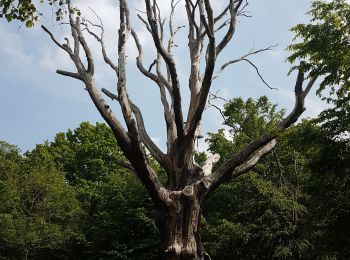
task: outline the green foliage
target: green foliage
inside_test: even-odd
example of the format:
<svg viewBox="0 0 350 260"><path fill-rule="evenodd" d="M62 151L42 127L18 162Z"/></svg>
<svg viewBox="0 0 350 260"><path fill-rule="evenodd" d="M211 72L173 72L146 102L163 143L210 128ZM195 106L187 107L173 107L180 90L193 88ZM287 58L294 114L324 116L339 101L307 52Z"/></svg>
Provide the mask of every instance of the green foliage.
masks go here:
<svg viewBox="0 0 350 260"><path fill-rule="evenodd" d="M0 180L4 180L5 179L13 173L18 171L18 167L19 168L22 161L22 156L18 153L20 152L18 148L3 141L0 141Z"/></svg>
<svg viewBox="0 0 350 260"><path fill-rule="evenodd" d="M50 6L53 13L52 16L57 21L61 21L67 13L66 5L70 1L66 0L40 0L36 1L32 0L0 0L0 18L5 18L9 22L16 20L24 23L27 28L33 27L38 20L42 14L38 10L41 4L46 4ZM72 7L71 13L77 13L78 16L80 16L80 11L76 8Z"/></svg>
<svg viewBox="0 0 350 260"><path fill-rule="evenodd" d="M305 224L307 227L307 235L310 241L314 246L314 257L321 255L328 259L346 259L350 257L350 239L348 231L350 227L350 188L350 138L342 138L337 135L337 131L332 132L332 127L338 130L338 124L329 124L325 121L318 131L309 131L310 125L305 126L305 130L310 132L308 142L300 143L300 147L304 150L305 157L310 158L308 162L308 167L312 173L308 181L304 186L304 192L308 194L305 204L309 211L309 216ZM336 120L343 121L342 116Z"/></svg>
<svg viewBox="0 0 350 260"><path fill-rule="evenodd" d="M121 153L109 128L103 124L92 125L88 123L82 123L77 129L58 134L53 142L37 145L35 149L22 156L16 147L2 141L0 145L0 256L21 258L50 259L157 259L159 247L159 235L154 220L155 214L152 203L146 191L134 175L118 166L117 161L124 158Z"/></svg>
<svg viewBox="0 0 350 260"><path fill-rule="evenodd" d="M229 140L226 139L224 130L222 129L215 133L209 133L209 138L206 140L209 145L209 150L213 153L219 153L221 156L219 164L231 158L246 145L254 139L269 131L272 131L277 122L278 122L282 119L285 112L283 109L279 111L277 110L277 106L268 101L267 96L263 96L256 100L250 98L245 101L241 98L237 98L233 99L224 106L224 115L225 117L224 124L229 130Z"/></svg>
<svg viewBox="0 0 350 260"><path fill-rule="evenodd" d="M196 152L195 156L195 160L197 164L202 165L204 164L207 159L207 156L205 152Z"/></svg>
<svg viewBox="0 0 350 260"><path fill-rule="evenodd" d="M250 139L255 138L263 134L262 131L267 131L272 130L276 123L281 120L285 112L284 110L276 111L277 105L273 105L268 99L267 96L263 96L255 100L249 97L246 102L241 98L236 98L227 103L224 108L224 113L225 119L224 124L230 128L230 133L233 138L238 138L239 134L241 136L240 139ZM246 140L242 141L246 143Z"/></svg>
<svg viewBox="0 0 350 260"><path fill-rule="evenodd" d="M47 145L47 148L54 159L58 168L66 173L66 178L72 183L78 183L82 180L94 182L115 171L124 171L124 169L117 164L118 159L123 161L124 157L118 147L112 132L105 124L97 123L95 126L85 122L73 131L69 129L67 133L60 133L56 135L54 142Z"/></svg>
<svg viewBox="0 0 350 260"><path fill-rule="evenodd" d="M34 4L31 0L20 0L16 1L12 0L1 0L0 3L0 18L4 17L9 23L13 20L18 20L24 22L26 22L26 27L31 27L34 21L37 21L38 17L36 13L36 8Z"/></svg>
<svg viewBox="0 0 350 260"><path fill-rule="evenodd" d="M0 144L0 258L39 259L159 259L159 234L154 222L155 212L147 192L133 174L119 167L116 161L124 159L107 125L83 123L77 129L57 134L54 141L37 145L35 149L22 156L17 148L4 142ZM208 199L203 209L202 241L213 259L349 259L350 246L348 233L350 214L350 165L349 138L338 136L346 130L347 105L339 105L336 109L325 112L316 121L305 120L279 137L278 147L249 173L221 186ZM224 158L234 154L251 139L271 129L274 123L281 119L284 111L280 111L263 96L257 100L234 99L225 106L226 125L229 129L229 140L222 130L210 136L209 143L211 153L220 153ZM199 154L195 157L200 164L206 160L206 154ZM160 167L152 161L153 166L161 173Z"/></svg>
<svg viewBox="0 0 350 260"><path fill-rule="evenodd" d="M279 139L281 146L259 164L252 172L238 178L230 183L222 185L208 200L205 206L204 215L206 221L203 232L203 238L207 248L214 259L264 259L298 257L304 254L310 247L309 242L298 234L300 230L298 219L306 214L306 208L300 202L302 195L297 184L300 180L299 172L295 173L295 164L302 168L304 160L296 157L294 149L288 143L289 137L287 133ZM238 152L253 139L273 129L277 122L283 118L284 110L278 111L276 105L272 105L265 96L257 100L249 99L245 102L240 98L234 99L225 105L224 114L226 118L224 124L229 128L230 138L225 137L223 130L210 135L208 142L210 152L220 154L224 161Z"/></svg>
<svg viewBox="0 0 350 260"><path fill-rule="evenodd" d="M339 97L346 95L350 90L350 67L349 63L350 55L350 4L345 0L321 1L317 0L312 2L312 6L309 15L311 15L311 23L305 24L299 24L291 29L295 34L295 40L300 40L300 42L289 45L289 49L292 53L288 60L293 63L298 59L307 61L303 66L304 70L323 77L318 93L330 85L332 94L336 92Z"/></svg>
<svg viewBox="0 0 350 260"><path fill-rule="evenodd" d="M20 258L28 256L33 257L40 256L43 252L52 251L58 252L56 256L52 255L51 259L66 255L68 246L79 241L84 240L84 236L79 231L78 226L78 222L82 212L80 208L73 189L66 182L63 175L56 171L44 171L40 168L32 168L24 167L26 160L13 150L10 153L14 154L12 165L18 164L6 173L0 182L0 255L6 256L10 258ZM9 150L2 146L1 153L5 153L9 154Z"/></svg>
<svg viewBox="0 0 350 260"><path fill-rule="evenodd" d="M278 189L272 182L260 177L257 173L252 173L238 178L233 183L224 185L210 198L206 206L209 208L205 213L207 222L212 224L205 227L204 238L210 241L206 243L207 247L215 259L240 259L283 258L292 256L295 249L302 243L307 243L307 241L297 241L296 236L296 226L293 220L293 214L303 215L306 209L301 205L295 202L293 197L287 196L282 189Z"/></svg>
<svg viewBox="0 0 350 260"><path fill-rule="evenodd" d="M26 156L30 157L33 154L40 153L40 150L45 150L49 153L57 168L64 172L68 182L75 190L83 212L81 229L86 239L85 243L75 250L74 254L78 257L92 259L151 259L158 256L159 241L158 232L154 223L154 211L152 203L146 191L134 175L118 165L118 160L125 160L116 142L112 132L105 124L98 123L94 126L84 121L77 129L69 130L65 133L58 133L53 142L38 146Z"/></svg>
<svg viewBox="0 0 350 260"><path fill-rule="evenodd" d="M349 139L350 121L350 91L348 95L333 101L334 105L335 106L322 112L316 122L322 124L322 128L331 136L335 138L341 138L338 140L344 140Z"/></svg>
<svg viewBox="0 0 350 260"><path fill-rule="evenodd" d="M344 97L335 103L335 107L326 110L315 120L305 120L297 126L291 128L278 138L278 147L249 173L221 186L208 200L204 208L203 240L213 259L270 259L274 258L291 259L349 259L350 239L349 235L350 221L350 143L348 123L349 104ZM224 107L228 109L234 102L234 109L225 110L225 115L231 119L225 121L230 133L229 139L225 136L223 130L211 135L208 141L211 153L220 153L225 159L233 155L250 140L246 136L254 137L254 133L261 134L270 130L268 118L263 116L270 109L254 109L255 113L246 113L256 101L233 100ZM283 113L277 113L276 120ZM249 114L249 120L244 117Z"/></svg>

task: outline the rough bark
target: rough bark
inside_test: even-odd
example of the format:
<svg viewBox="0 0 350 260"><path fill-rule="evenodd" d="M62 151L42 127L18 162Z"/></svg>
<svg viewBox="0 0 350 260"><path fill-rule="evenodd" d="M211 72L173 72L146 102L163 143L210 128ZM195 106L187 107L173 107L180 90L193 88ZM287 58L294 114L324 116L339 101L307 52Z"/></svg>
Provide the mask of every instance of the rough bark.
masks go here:
<svg viewBox="0 0 350 260"><path fill-rule="evenodd" d="M202 205L206 195L206 188L201 182L195 182L194 184L188 185L181 191L174 191L169 193L169 202L166 208L158 208L157 213L157 218L156 222L161 235L161 248L162 258L167 260L184 259L210 259L208 255L205 251L201 242L200 233L200 226Z"/></svg>

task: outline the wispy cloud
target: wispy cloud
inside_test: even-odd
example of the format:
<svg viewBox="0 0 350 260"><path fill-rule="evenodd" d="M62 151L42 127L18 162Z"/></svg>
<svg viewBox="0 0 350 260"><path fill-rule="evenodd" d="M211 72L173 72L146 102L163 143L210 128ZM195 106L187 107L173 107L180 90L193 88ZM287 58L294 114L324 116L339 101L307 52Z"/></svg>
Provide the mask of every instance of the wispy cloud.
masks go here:
<svg viewBox="0 0 350 260"><path fill-rule="evenodd" d="M2 75L15 74L19 77L26 77L30 76L26 68L31 68L33 64L34 59L34 55L26 50L26 44L19 34L5 30L4 26L0 22L0 35L3 37L0 37L0 57L6 62L6 66L2 62L0 66L3 65L1 69ZM21 71L17 70L21 67Z"/></svg>

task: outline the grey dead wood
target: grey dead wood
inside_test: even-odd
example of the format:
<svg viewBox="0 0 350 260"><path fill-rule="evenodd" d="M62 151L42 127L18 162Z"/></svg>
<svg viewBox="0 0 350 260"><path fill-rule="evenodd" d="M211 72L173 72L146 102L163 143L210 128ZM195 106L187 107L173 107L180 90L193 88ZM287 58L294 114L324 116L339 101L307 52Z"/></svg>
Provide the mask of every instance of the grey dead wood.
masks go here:
<svg viewBox="0 0 350 260"><path fill-rule="evenodd" d="M167 259L210 259L202 245L199 233L202 205L207 197L222 183L249 171L266 155L274 149L278 135L296 121L304 111L305 98L316 81L317 76L310 77L307 87L303 88L304 73L299 71L294 89L295 95L295 106L288 116L275 126L274 130L254 140L232 158L213 171L213 164L219 159L216 155L209 157L205 164L201 167L194 162L196 134L206 107L212 83L229 65L244 61L255 67L259 76L261 76L256 66L246 58L258 53L270 50L273 46L257 50L252 50L239 58L227 61L215 72L217 58L234 38L238 16L245 14L243 0L229 0L223 10L215 16L210 0L183 0L187 21L189 57L191 64L189 69L188 86L190 93L190 100L185 123L184 120L180 81L173 53L177 33L184 25L175 27L173 17L181 6L178 1L170 0L171 11L168 24L163 18L156 0L145 0L146 10L139 12L138 17L152 37L156 52L155 60L147 67L143 62L144 51L137 34L132 27L127 0L119 0L118 56L116 61L108 56L104 40L104 30L102 19L94 12L100 24L94 23L73 14L73 7L68 3L69 24L72 42L67 38L65 43L61 44L47 27L41 26L56 45L67 53L75 66L76 72L57 70L58 74L80 80L84 85L93 103L112 131L120 148L129 162L116 162L136 174L148 191L157 210L156 222L161 235L162 258ZM151 139L146 129L141 110L133 103L128 94L126 63L126 46L131 37L138 51L136 65L142 75L151 80L159 90L167 134L167 151L163 152ZM103 60L116 73L117 85L114 91L100 89L95 79L95 61L86 39L87 34L93 36L100 44ZM165 171L168 178L165 184L161 183L157 174L149 162L149 156L153 157ZM119 104L124 118L117 118L101 93ZM216 33L227 28L221 39ZM202 72L201 64L205 64ZM125 128L120 120L125 122ZM166 72L162 72L165 66Z"/></svg>

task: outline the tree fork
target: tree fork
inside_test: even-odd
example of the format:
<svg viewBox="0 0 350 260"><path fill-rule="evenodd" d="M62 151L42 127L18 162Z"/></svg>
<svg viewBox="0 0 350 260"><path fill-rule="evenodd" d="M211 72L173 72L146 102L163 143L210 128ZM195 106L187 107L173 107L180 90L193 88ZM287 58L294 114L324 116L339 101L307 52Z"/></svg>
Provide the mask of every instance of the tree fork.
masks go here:
<svg viewBox="0 0 350 260"><path fill-rule="evenodd" d="M195 260L204 259L210 259L208 254L205 251L201 241L200 230L202 206L206 195L206 189L201 182L195 182L197 183L185 187L182 191L174 191L169 193L170 202L167 207L159 208L157 210L156 224L160 232L161 240L161 251L162 259L169 260L180 260L191 259Z"/></svg>
<svg viewBox="0 0 350 260"><path fill-rule="evenodd" d="M209 194L223 182L247 172L258 163L260 159L274 149L277 135L295 122L305 110L304 105L305 98L317 79L317 75L310 74L308 85L303 90L304 72L300 69L295 86L295 106L291 113L275 127L274 131L265 134L250 143L236 155L224 163L216 170L212 171L215 156L201 167L194 163L194 143L196 139L196 130L202 118L212 83L215 78L214 71L218 56L231 40L235 30L237 17L245 6L241 7L242 0L230 0L223 13L229 12L230 17L229 28L221 41L217 41L215 25L221 15L215 18L210 0L198 0L196 4L189 0L186 3L190 34L189 43L192 72L189 79L191 96L186 125L183 120L180 87L176 65L171 48L165 49L163 45L163 23L156 24L161 21L156 1L145 0L148 22L141 17L153 39L157 54L157 58L147 71L142 59L143 51L136 33L131 26L129 9L126 0L120 0L120 21L118 55L118 65L114 64L108 56L103 42L103 24L96 26L102 29L102 35L98 36L87 27L88 23L74 16L72 8L68 0L69 24L73 40L73 46L59 43L47 28L43 28L57 46L67 53L75 65L77 72L57 70L59 74L77 79L83 82L95 106L112 130L120 148L129 162L125 166L134 172L148 191L157 209L157 225L161 234L162 258L167 259L210 259L202 245L199 232L202 206ZM163 153L151 139L146 130L141 111L132 101L127 93L126 60L126 44L129 33L133 36L139 54L136 60L137 67L142 74L156 83L161 95L160 99L164 109L164 117L167 127L167 153ZM114 71L118 80L117 95L105 90L101 92L119 103L126 127L122 124L102 97L94 77L94 60L84 34L90 34L100 43L104 60ZM161 165L168 175L167 186L161 183L157 174L151 167L145 148L154 159ZM163 76L161 62L165 62L168 77ZM242 59L270 48L247 53ZM201 59L206 66L202 75L199 66ZM157 72L152 74L151 69L155 63ZM82 61L81 50L85 55L86 62Z"/></svg>

